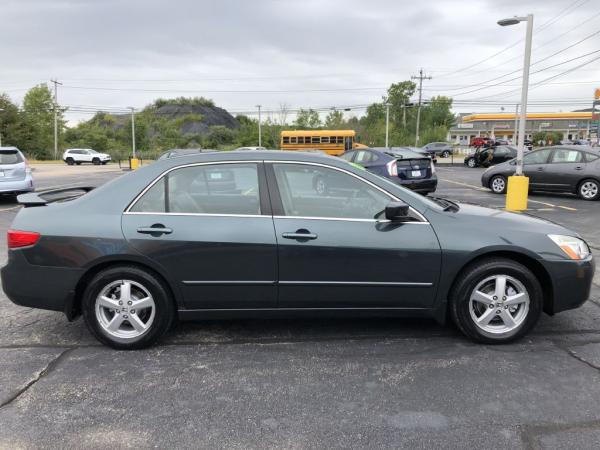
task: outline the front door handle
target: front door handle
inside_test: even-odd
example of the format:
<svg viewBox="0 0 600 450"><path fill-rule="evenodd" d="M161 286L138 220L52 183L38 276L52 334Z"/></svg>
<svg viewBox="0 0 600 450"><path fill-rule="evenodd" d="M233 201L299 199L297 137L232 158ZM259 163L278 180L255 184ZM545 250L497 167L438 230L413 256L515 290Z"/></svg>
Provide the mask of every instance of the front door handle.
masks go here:
<svg viewBox="0 0 600 450"><path fill-rule="evenodd" d="M170 234L174 231L170 228L165 227L161 224L155 224L149 227L141 227L137 228L137 232L141 234L149 234L154 237L158 237L163 234Z"/></svg>
<svg viewBox="0 0 600 450"><path fill-rule="evenodd" d="M539 167L538 166L537 171L542 171L545 169L543 167Z"/></svg>
<svg viewBox="0 0 600 450"><path fill-rule="evenodd" d="M286 232L282 233L282 237L288 239L294 239L302 241L303 240L313 240L318 238L317 234L313 234L308 230L304 229L300 229L295 232Z"/></svg>
<svg viewBox="0 0 600 450"><path fill-rule="evenodd" d="M574 169L579 171L584 169L583 168L582 166L581 166L576 166Z"/></svg>

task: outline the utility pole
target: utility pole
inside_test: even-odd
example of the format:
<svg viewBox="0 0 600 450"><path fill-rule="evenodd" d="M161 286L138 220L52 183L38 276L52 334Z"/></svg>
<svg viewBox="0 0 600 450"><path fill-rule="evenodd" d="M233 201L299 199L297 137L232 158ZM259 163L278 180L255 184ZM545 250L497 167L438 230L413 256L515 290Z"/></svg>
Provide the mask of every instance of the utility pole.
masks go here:
<svg viewBox="0 0 600 450"><path fill-rule="evenodd" d="M385 147L388 148L389 148L389 110L390 104L386 102L385 104L386 110L386 122L385 141Z"/></svg>
<svg viewBox="0 0 600 450"><path fill-rule="evenodd" d="M54 159L56 160L58 157L58 114L57 116L58 110L57 87L57 85L63 85L56 80L50 80L54 85L54 100L53 104L54 114Z"/></svg>
<svg viewBox="0 0 600 450"><path fill-rule="evenodd" d="M403 128L406 128L406 102L404 102L403 105Z"/></svg>
<svg viewBox="0 0 600 450"><path fill-rule="evenodd" d="M2 137L1 128L0 131L0 147L2 147ZM0 108L0 112L4 111L4 109L2 108Z"/></svg>
<svg viewBox="0 0 600 450"><path fill-rule="evenodd" d="M515 116L514 127L513 140L512 144L514 145L517 144L517 132L519 120L519 104L516 104Z"/></svg>
<svg viewBox="0 0 600 450"><path fill-rule="evenodd" d="M258 107L258 134L259 132L258 141L258 146L261 147L262 145L261 126L261 109L262 105L256 105L257 109Z"/></svg>
<svg viewBox="0 0 600 450"><path fill-rule="evenodd" d="M134 113L135 109L134 107L129 107L131 111L131 122L132 142L132 156L135 160L136 156L136 152L135 133L135 117Z"/></svg>
<svg viewBox="0 0 600 450"><path fill-rule="evenodd" d="M423 69L421 68L419 72L419 76L411 76L411 79L419 79L419 88L418 105L416 125L416 129L415 146L418 147L419 143L420 135L419 137L420 118L422 98L422 83L424 79L430 80L433 78L430 76L423 76Z"/></svg>

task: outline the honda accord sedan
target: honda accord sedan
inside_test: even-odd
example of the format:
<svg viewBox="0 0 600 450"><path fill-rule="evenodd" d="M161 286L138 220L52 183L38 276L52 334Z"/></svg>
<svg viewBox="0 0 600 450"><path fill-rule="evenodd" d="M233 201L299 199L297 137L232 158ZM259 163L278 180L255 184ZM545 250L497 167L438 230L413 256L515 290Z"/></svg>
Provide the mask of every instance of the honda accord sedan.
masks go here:
<svg viewBox="0 0 600 450"><path fill-rule="evenodd" d="M529 179L529 191L540 191L570 193L576 194L584 200L597 200L600 196L600 154L589 148L578 146L563 146L557 147L544 148L527 153L523 159L523 172ZM482 185L491 189L493 193L502 194L506 192L508 176L512 175L515 171L516 160L513 160L491 167L482 174Z"/></svg>
<svg viewBox="0 0 600 450"><path fill-rule="evenodd" d="M422 196L338 158L296 152L258 151L196 154L158 161L75 198L53 201L43 194L28 193L18 197L23 206L8 232L8 262L1 273L4 292L17 305L65 312L70 320L81 314L91 333L102 342L117 349L143 348L157 341L179 320L233 317L271 317L301 315L335 315L431 317L443 324L449 317L466 336L483 343L505 343L522 337L532 329L542 313L553 314L580 306L588 298L595 265L588 246L577 233L555 224L526 216ZM330 189L317 193L314 180L319 177L331 180Z"/></svg>

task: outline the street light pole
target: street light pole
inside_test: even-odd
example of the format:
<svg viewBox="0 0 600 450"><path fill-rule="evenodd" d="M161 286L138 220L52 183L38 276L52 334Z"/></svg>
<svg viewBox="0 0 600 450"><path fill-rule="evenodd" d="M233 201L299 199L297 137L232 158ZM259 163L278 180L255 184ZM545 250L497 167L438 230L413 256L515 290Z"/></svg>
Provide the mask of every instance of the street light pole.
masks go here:
<svg viewBox="0 0 600 450"><path fill-rule="evenodd" d="M261 124L261 109L262 105L261 106L260 104L255 106L258 108L258 146L261 147L262 145L262 138L261 133L262 135Z"/></svg>
<svg viewBox="0 0 600 450"><path fill-rule="evenodd" d="M0 147L2 147L2 137L1 128L0 131ZM4 109L2 108L0 108L0 112L4 111Z"/></svg>
<svg viewBox="0 0 600 450"><path fill-rule="evenodd" d="M515 175L509 178L507 188L506 209L513 210L526 210L529 181L527 177L523 176L523 163L525 132L526 125L527 111L529 76L531 56L533 24L533 14L528 14L527 16L519 17L515 17L498 21L498 25L505 26L513 25L523 22L527 22L525 49L523 68L519 126Z"/></svg>
<svg viewBox="0 0 600 450"><path fill-rule="evenodd" d="M514 128L513 137L513 142L512 140L513 145L518 143L518 133L519 113L519 106L518 104L516 105L515 114Z"/></svg>
<svg viewBox="0 0 600 450"><path fill-rule="evenodd" d="M390 104L388 103L385 104L386 108L386 121L385 140L385 147L388 148L389 148L389 110Z"/></svg>
<svg viewBox="0 0 600 450"><path fill-rule="evenodd" d="M135 109L134 107L129 107L131 111L131 122L132 142L132 158L136 159L136 151L135 132L135 117L134 113Z"/></svg>

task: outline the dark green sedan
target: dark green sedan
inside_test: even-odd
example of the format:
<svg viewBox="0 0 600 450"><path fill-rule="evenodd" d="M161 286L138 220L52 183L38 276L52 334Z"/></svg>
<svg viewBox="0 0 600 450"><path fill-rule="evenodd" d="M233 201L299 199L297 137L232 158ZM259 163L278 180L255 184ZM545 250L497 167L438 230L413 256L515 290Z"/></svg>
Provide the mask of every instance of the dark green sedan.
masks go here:
<svg viewBox="0 0 600 450"><path fill-rule="evenodd" d="M8 233L8 262L1 272L4 291L11 300L21 306L61 311L71 320L82 314L89 329L104 344L121 349L141 348L158 341L177 319L343 315L431 317L443 324L449 318L469 337L482 343L505 343L522 337L532 329L542 313L553 314L580 306L588 298L595 265L587 245L575 232L539 219L435 198L426 198L337 158L297 152L258 151L196 154L168 159L152 164L75 198L73 192L22 195L18 198L23 205ZM328 190L317 190L315 179L328 179Z"/></svg>

